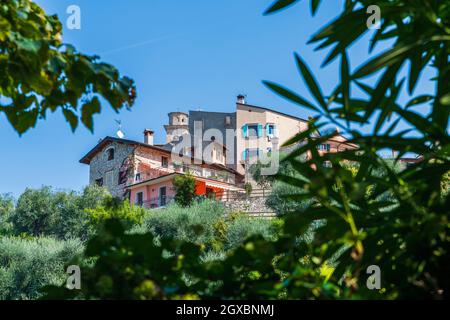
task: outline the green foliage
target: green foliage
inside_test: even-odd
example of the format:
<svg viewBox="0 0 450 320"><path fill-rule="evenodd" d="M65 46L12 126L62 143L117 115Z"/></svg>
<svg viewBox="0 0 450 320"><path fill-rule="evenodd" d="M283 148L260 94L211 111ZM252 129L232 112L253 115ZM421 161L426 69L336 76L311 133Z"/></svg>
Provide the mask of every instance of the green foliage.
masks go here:
<svg viewBox="0 0 450 320"><path fill-rule="evenodd" d="M228 221L223 237L225 238L225 244L224 249L229 250L237 248L248 239L255 236L261 236L265 239L270 240L276 240L277 236L279 233L279 225L278 220L274 219L273 220L258 218L252 218L245 214L241 214L235 218Z"/></svg>
<svg viewBox="0 0 450 320"><path fill-rule="evenodd" d="M186 207L190 206L196 195L196 189L195 178L189 174L184 175L179 175L175 177L173 183L175 190L175 202L181 206Z"/></svg>
<svg viewBox="0 0 450 320"><path fill-rule="evenodd" d="M89 222L89 217L85 210L98 207L105 201L111 198L106 189L94 186L86 187L82 194L74 192L54 192L50 187L44 187L37 190L27 189L19 198L14 212L10 217L13 227L14 233L17 235L24 233L33 236L50 236L60 239L79 238L85 241L94 231L93 227Z"/></svg>
<svg viewBox="0 0 450 320"><path fill-rule="evenodd" d="M198 259L200 252L200 247L193 244L167 239L160 239L161 246L156 245L154 237L150 233L144 234L125 234L122 225L116 220L107 220L105 224L105 230L89 241L85 254L86 258L93 258L97 259L94 267L85 270L83 277L83 285L81 290L70 291L62 287L51 286L44 289L46 299L60 298L109 299L158 299L169 298L176 299L185 298L184 292L188 292L186 282L180 281L181 275L188 273L199 276Z"/></svg>
<svg viewBox="0 0 450 320"><path fill-rule="evenodd" d="M71 260L82 252L83 248L79 240L73 240L59 241L54 239L44 238L24 239L13 237L0 237L0 300L31 299L35 299L41 296L40 289L46 285L58 285L65 283L67 262Z"/></svg>
<svg viewBox="0 0 450 320"><path fill-rule="evenodd" d="M268 189L272 186L273 180L273 176L265 175L262 174L263 165L258 161L258 162L250 166L249 171L260 189Z"/></svg>
<svg viewBox="0 0 450 320"><path fill-rule="evenodd" d="M247 195L247 196L251 195L252 191L253 191L253 187L251 183L246 183L244 186L245 191Z"/></svg>
<svg viewBox="0 0 450 320"><path fill-rule="evenodd" d="M334 136L330 133L318 139L310 140L303 135L297 137L296 141L307 140L306 144L295 151L285 159L302 178L280 174L279 179L302 190L295 197L314 199L313 203L301 214L292 217L292 225L302 228L319 219L326 219L328 224L318 230L314 242L316 259L323 261L332 256L344 245L348 248L340 257L338 266L329 278L328 283L338 284L340 279L345 278L338 292L340 297L344 293L350 297L379 298L438 298L449 297L450 285L445 269L450 247L449 228L448 194L443 193L441 187L449 170L448 126L449 110L445 99L450 87L449 47L450 35L449 20L450 4L439 1L346 1L345 11L311 38L311 43L320 43L318 49L333 48L323 65L341 57L341 78L334 91L325 97L306 64L299 56L295 57L299 71L315 102L311 102L280 86L267 82L268 87L289 100L307 107L311 104L320 114L310 128L320 129L327 124L338 125L343 133L351 137L350 142L359 145L359 149L320 156L316 149L317 144ZM366 9L368 5L379 5L383 14L382 28L373 35L370 50L378 43L388 40L394 42L393 47L368 60L351 74L346 50L368 30ZM434 68L437 74L434 93L424 96L412 96L409 103L402 106L397 101L403 90L404 80L408 80L408 93L412 95L424 68ZM424 161L402 170L395 169L398 157L393 166L380 156L380 152L386 149L398 150L399 157L409 153L421 155ZM367 267L373 263L381 267L384 287L379 291L367 291L363 275ZM373 133L365 134L354 125L366 123L373 118ZM359 80L374 75L380 70L381 74L373 88ZM351 94L351 86L358 86L368 97L362 98ZM410 71L406 79L402 79L399 69L410 61ZM416 112L411 108L428 103L430 112ZM309 153L313 156L306 162L297 161L297 155ZM331 162L334 168L323 168L323 161ZM346 162L357 163L356 168L347 168ZM407 128L397 129L401 121L406 123Z"/></svg>
<svg viewBox="0 0 450 320"><path fill-rule="evenodd" d="M276 236L275 230L271 221L251 218L244 214L240 215L227 215L225 208L221 203L211 200L203 200L205 201L195 202L188 208L173 204L162 210L153 210L149 211L145 218L144 223L145 228L136 228L137 231L142 233L149 231L158 238L172 238L183 241L190 242L200 245L207 251L211 250L214 251L229 250L235 248L247 238L255 234L259 234L268 238Z"/></svg>
<svg viewBox="0 0 450 320"><path fill-rule="evenodd" d="M189 299L207 295L211 297L218 295L223 285L214 270L219 267L221 262L250 237L261 236L270 241L274 241L281 228L279 221L250 218L243 214L226 214L223 204L210 200L195 202L188 209L174 204L164 209L149 211L142 226L125 233L125 227L117 220L105 220L105 227L88 243L85 257L98 259L95 265L84 270L82 292L71 292L61 287L50 286L45 289L47 293L46 298L80 298L95 299L99 298L136 299Z"/></svg>
<svg viewBox="0 0 450 320"><path fill-rule="evenodd" d="M13 197L7 194L5 195L0 195L0 236L3 235L10 234L12 231L12 225L10 222L10 218L14 211L14 202Z"/></svg>
<svg viewBox="0 0 450 320"><path fill-rule="evenodd" d="M60 109L74 131L77 127L80 120L89 130L93 131L93 115L101 112L100 97L105 98L116 112L124 107L131 108L136 98L135 83L129 78L120 76L118 70L111 65L99 61L99 56L89 56L79 53L72 45L62 43L62 26L57 16L48 16L36 3L29 0L3 0L0 9L0 95L3 99L0 105L0 112L4 113L10 123L18 133L22 134L36 125L38 119L44 119L48 111L54 112Z"/></svg>
<svg viewBox="0 0 450 320"><path fill-rule="evenodd" d="M125 225L130 228L135 225L140 225L143 221L146 211L144 208L132 205L129 201L122 201L111 198L103 202L101 206L85 209L85 211L89 216L90 222L92 226L97 227L107 220L116 219L120 221Z"/></svg>
<svg viewBox="0 0 450 320"><path fill-rule="evenodd" d="M302 212L310 205L311 201L310 199L306 199L302 197L298 200L296 198L301 192L297 186L286 183L281 181L278 181L273 184L271 192L266 201L266 205L273 210L278 215L289 213Z"/></svg>

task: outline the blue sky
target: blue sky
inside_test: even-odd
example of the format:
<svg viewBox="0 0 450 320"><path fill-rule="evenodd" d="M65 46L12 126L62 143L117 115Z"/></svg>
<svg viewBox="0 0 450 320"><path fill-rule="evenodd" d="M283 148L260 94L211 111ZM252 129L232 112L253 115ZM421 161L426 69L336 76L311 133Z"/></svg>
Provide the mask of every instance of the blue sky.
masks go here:
<svg viewBox="0 0 450 320"><path fill-rule="evenodd" d="M319 68L327 52L315 52L313 46L307 46L306 42L313 33L340 12L342 1L325 1L316 17L310 17L309 1L302 1L291 9L273 16L262 16L263 11L270 5L271 0L174 0L170 1L164 0L36 0L49 13L56 13L64 23L67 19L66 8L73 4L80 6L82 14L82 30L64 30L64 42L73 43L81 52L100 55L103 61L114 64L123 73L133 78L137 82L138 98L132 111L115 114L108 105L104 104L102 113L95 118L95 131L93 135L82 126L74 134L59 112L47 115L47 120L39 122L36 128L30 130L20 138L8 124L4 115L0 115L0 135L3 142L0 160L0 193L11 193L16 197L28 187L37 188L47 184L59 189L70 189L79 190L88 183L88 166L79 164L78 160L102 138L108 135L114 135L117 128L114 119L121 119L127 138L141 141L144 127L156 130L156 143L164 143L164 131L162 126L168 121L167 113L171 111L184 111L201 109L207 111L234 111L237 93L248 94L248 103L264 106L305 118L311 115L306 110L288 103L265 88L260 82L265 79L281 83L308 97L308 93L295 68L293 52L298 51L308 63L326 92L332 90L338 79L338 66L336 62L324 69ZM367 59L367 44L366 39L352 48L350 55L353 68Z"/></svg>

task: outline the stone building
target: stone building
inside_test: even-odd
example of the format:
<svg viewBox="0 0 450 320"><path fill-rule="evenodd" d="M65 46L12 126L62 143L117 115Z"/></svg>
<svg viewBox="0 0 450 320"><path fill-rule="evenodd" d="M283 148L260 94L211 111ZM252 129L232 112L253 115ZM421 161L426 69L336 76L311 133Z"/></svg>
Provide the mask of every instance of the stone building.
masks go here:
<svg viewBox="0 0 450 320"><path fill-rule="evenodd" d="M113 196L123 199L128 198L134 203L145 205L149 207L158 207L166 205L174 195L173 180L177 175L189 173L194 176L198 187L196 191L198 195L204 195L221 197L227 191L243 191L239 186L242 185L243 177L235 171L225 166L224 152L220 151L224 146L212 143L212 153L213 161L196 164L191 157L183 157L181 162L177 160L171 149L153 144L153 131L146 129L144 133L144 143L130 140L108 137L102 140L79 161L90 166L90 184L95 184L106 187Z"/></svg>

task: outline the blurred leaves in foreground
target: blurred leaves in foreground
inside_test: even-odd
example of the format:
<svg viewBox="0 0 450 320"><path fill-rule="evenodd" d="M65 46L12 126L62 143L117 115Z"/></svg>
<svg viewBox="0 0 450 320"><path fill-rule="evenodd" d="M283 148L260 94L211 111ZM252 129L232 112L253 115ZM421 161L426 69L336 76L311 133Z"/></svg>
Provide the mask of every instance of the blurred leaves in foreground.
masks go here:
<svg viewBox="0 0 450 320"><path fill-rule="evenodd" d="M90 56L80 53L71 45L62 42L62 25L56 15L49 16L35 3L30 0L2 0L0 7L0 112L5 114L9 122L19 134L23 134L30 128L34 127L39 119L44 119L48 111L54 112L60 109L73 131L77 128L80 120L84 126L93 132L93 116L101 112L100 97L104 98L116 112L123 108L128 108L132 107L136 98L136 91L134 82L130 78L121 76L114 66L101 62L98 56Z"/></svg>

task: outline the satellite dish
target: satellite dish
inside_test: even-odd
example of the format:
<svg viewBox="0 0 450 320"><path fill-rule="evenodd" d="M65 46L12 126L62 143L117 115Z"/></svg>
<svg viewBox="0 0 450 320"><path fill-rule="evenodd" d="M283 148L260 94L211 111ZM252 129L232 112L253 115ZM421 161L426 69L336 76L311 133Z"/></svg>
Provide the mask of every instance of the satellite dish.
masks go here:
<svg viewBox="0 0 450 320"><path fill-rule="evenodd" d="M116 133L117 136L121 139L123 139L125 136L124 132L121 130L122 124L121 126L121 121L119 120L115 120L118 125L118 127L119 127L117 132Z"/></svg>
<svg viewBox="0 0 450 320"><path fill-rule="evenodd" d="M117 134L117 136L121 139L123 139L125 135L120 129L119 129L116 134Z"/></svg>

